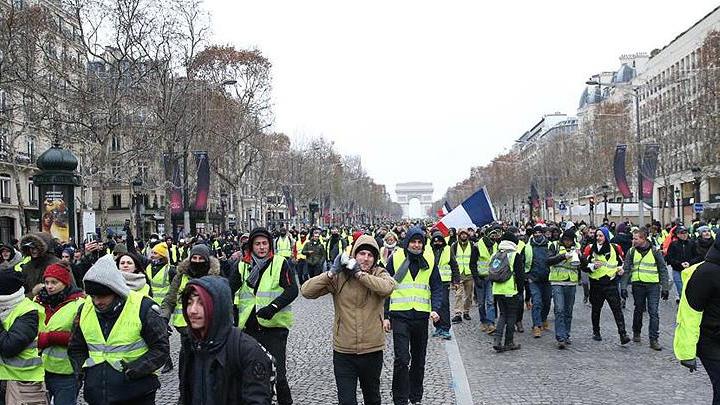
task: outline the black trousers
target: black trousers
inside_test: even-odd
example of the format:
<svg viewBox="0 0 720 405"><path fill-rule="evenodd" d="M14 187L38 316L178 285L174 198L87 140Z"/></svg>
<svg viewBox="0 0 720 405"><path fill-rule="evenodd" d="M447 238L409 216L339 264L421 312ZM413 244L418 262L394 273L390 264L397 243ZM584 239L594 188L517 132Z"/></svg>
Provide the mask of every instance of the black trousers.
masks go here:
<svg viewBox="0 0 720 405"><path fill-rule="evenodd" d="M154 405L155 403L156 391L153 391L145 395L128 401L110 402L109 405Z"/></svg>
<svg viewBox="0 0 720 405"><path fill-rule="evenodd" d="M391 319L393 333L394 363L392 386L393 400L396 405L405 405L409 402L420 402L423 395L423 385L428 335L428 319L407 320L400 318Z"/></svg>
<svg viewBox="0 0 720 405"><path fill-rule="evenodd" d="M451 325L451 318L449 296L449 292L450 282L443 282L443 289L442 302L439 314L440 320L434 324L438 328L444 331L450 331Z"/></svg>
<svg viewBox="0 0 720 405"><path fill-rule="evenodd" d="M276 387L277 401L279 405L289 405L293 403L290 390L287 379L286 364L286 349L289 330L281 328L268 328L270 329L254 330L247 329L243 331L254 338L272 355L275 360L276 372Z"/></svg>
<svg viewBox="0 0 720 405"><path fill-rule="evenodd" d="M508 297L501 295L494 295L495 301L499 310L496 323L497 327L494 338L495 345L500 346L504 335L505 339L505 345L510 345L514 343L514 330L517 319L518 312L522 312L523 306L523 301L520 295L518 294L512 297Z"/></svg>
<svg viewBox="0 0 720 405"><path fill-rule="evenodd" d="M339 405L357 405L356 391L358 379L359 380L365 405L381 405L380 386L380 377L382 369L383 359L383 351L379 351L365 354L346 354L333 351L333 360L334 372L337 388Z"/></svg>
<svg viewBox="0 0 720 405"><path fill-rule="evenodd" d="M720 405L720 361L716 360L712 360L701 356L700 360L708 375L710 379L713 390L713 405Z"/></svg>
<svg viewBox="0 0 720 405"><path fill-rule="evenodd" d="M591 304L591 317L593 332L595 334L600 334L600 314L605 301L607 301L613 314L619 334L622 335L626 334L624 316L621 307L621 301L617 282L599 282L590 279L590 295L589 299Z"/></svg>

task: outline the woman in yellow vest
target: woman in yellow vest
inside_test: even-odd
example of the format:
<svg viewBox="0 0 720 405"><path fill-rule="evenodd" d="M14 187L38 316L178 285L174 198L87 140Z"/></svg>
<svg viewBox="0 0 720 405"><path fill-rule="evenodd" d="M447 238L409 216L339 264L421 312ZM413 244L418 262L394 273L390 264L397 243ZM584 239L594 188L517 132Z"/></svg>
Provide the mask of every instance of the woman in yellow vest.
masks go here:
<svg viewBox="0 0 720 405"><path fill-rule="evenodd" d="M510 232L505 232L499 240L498 251L490 259L490 268L499 258L499 254L506 255L511 274L508 280L500 282L492 281L492 293L498 308L497 324L494 339L493 349L498 353L507 351L520 349L520 345L514 342L514 335L518 314L522 309L522 295L520 295L524 288L526 275L525 270L523 253L517 247L518 239L516 235Z"/></svg>
<svg viewBox="0 0 720 405"><path fill-rule="evenodd" d="M116 264L122 275L125 280L127 286L130 290L138 292L144 296L148 297L152 297L151 289L147 274L142 271L142 265L140 259L135 255L131 253L124 253L116 259Z"/></svg>
<svg viewBox="0 0 720 405"><path fill-rule="evenodd" d="M40 325L44 323L44 312L38 304L25 297L24 278L22 274L16 271L4 270L0 272L0 355L2 359L0 363L0 380L6 384L5 403L9 405L26 403L47 404L47 400L44 382L45 374L42 361L37 348L37 341Z"/></svg>
<svg viewBox="0 0 720 405"><path fill-rule="evenodd" d="M45 370L45 381L49 397L55 405L76 405L78 391L77 380L67 355L67 351L74 319L85 296L82 290L72 285L69 268L61 262L48 266L44 273L45 286L35 299L44 309L45 319L43 328L38 335L38 348L41 352Z"/></svg>

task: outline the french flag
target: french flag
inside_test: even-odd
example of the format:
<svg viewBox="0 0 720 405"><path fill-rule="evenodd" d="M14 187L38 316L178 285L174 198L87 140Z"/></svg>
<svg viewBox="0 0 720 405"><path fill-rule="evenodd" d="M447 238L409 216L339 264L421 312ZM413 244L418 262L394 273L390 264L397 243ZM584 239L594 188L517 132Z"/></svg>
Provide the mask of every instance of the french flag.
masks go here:
<svg viewBox="0 0 720 405"><path fill-rule="evenodd" d="M471 227L478 228L483 226L496 220L495 213L486 188L484 186L476 192L441 219L436 225L437 229L441 231L444 235L448 235L450 227L455 229Z"/></svg>
<svg viewBox="0 0 720 405"><path fill-rule="evenodd" d="M444 204L437 212L438 218L442 218L448 214L452 210L448 202L446 200Z"/></svg>

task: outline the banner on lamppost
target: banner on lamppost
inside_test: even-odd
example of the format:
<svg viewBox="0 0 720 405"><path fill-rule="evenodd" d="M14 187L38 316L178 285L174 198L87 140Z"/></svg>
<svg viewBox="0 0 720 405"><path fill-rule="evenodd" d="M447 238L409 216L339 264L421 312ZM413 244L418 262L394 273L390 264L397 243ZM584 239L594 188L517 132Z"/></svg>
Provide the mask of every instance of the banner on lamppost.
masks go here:
<svg viewBox="0 0 720 405"><path fill-rule="evenodd" d="M210 184L210 171L207 151L194 151L193 153L195 157L197 169L197 184L195 204L194 209L198 211L207 211L208 199Z"/></svg>
<svg viewBox="0 0 720 405"><path fill-rule="evenodd" d="M645 144L643 150L643 157L641 167L642 189L643 199L651 203L653 195L654 182L657 166L660 147L659 144Z"/></svg>
<svg viewBox="0 0 720 405"><path fill-rule="evenodd" d="M42 188L41 225L41 231L48 233L55 239L66 244L70 239L70 216L67 204L72 202L72 193L70 187L65 185L47 185Z"/></svg>
<svg viewBox="0 0 720 405"><path fill-rule="evenodd" d="M538 191L536 185L532 182L530 191L531 199L532 204L533 208L540 208L540 199Z"/></svg>
<svg viewBox="0 0 720 405"><path fill-rule="evenodd" d="M295 217L297 216L297 212L294 200L289 186L283 186L282 188L288 210L289 217Z"/></svg>
<svg viewBox="0 0 720 405"><path fill-rule="evenodd" d="M179 214L183 212L183 204L182 191L180 167L176 159L167 154L163 154L163 160L165 173L169 174L171 180L168 186L170 191L170 202L171 214Z"/></svg>
<svg viewBox="0 0 720 405"><path fill-rule="evenodd" d="M623 144L616 145L616 149L614 159L614 166L613 164L615 178L618 189L624 198L629 198L633 196L627 180L625 164L627 149L627 145Z"/></svg>

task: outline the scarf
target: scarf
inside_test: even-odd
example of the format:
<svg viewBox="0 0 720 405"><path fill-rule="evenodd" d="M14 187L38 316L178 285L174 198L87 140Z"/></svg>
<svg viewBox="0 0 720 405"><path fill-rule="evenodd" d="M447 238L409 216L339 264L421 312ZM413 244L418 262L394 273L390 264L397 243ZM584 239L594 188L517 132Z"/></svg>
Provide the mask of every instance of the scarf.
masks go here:
<svg viewBox="0 0 720 405"><path fill-rule="evenodd" d="M38 299L40 304L54 308L66 300L71 290L72 286L68 286L63 290L54 295L50 295L46 289L47 288L42 288L38 295Z"/></svg>
<svg viewBox="0 0 720 405"><path fill-rule="evenodd" d="M141 273L121 272L122 275L125 281L126 286L130 289L134 291L139 291L144 288L147 283L147 279L145 274Z"/></svg>
<svg viewBox="0 0 720 405"><path fill-rule="evenodd" d="M265 266L268 263L269 259L268 257L262 258L257 257L253 252L252 255L252 260L254 264L253 268L251 270L247 280L247 284L253 289L257 288L258 283L260 278L260 272Z"/></svg>
<svg viewBox="0 0 720 405"><path fill-rule="evenodd" d="M8 317L12 311L25 297L25 290L22 286L18 291L12 294L8 295L4 295L0 296L0 320L4 321Z"/></svg>

